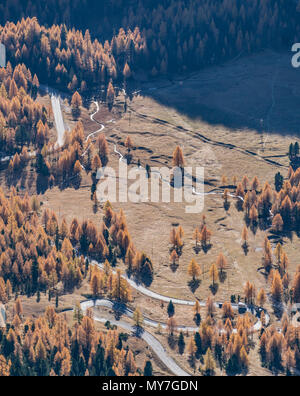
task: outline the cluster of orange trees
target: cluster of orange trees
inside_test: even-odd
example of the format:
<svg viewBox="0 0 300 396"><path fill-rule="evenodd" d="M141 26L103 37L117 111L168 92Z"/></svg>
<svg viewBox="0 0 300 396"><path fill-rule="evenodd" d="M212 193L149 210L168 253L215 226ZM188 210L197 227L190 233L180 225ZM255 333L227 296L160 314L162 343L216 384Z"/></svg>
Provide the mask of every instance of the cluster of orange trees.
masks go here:
<svg viewBox="0 0 300 396"><path fill-rule="evenodd" d="M44 107L34 99L39 83L36 75L32 76L30 70L23 64L18 64L14 70L9 62L6 68L0 69L0 151L3 157L8 156L12 157L9 162L8 171L9 178L14 178L22 173L30 159L35 158L36 167L38 174L43 175L51 186L55 183L65 186L70 185L79 186L83 170L96 172L99 167L107 165L109 158L108 144L104 135L100 134L94 144L86 141L82 123L78 123L70 133L66 132L64 144L61 152L55 147L55 143L50 138L48 122L51 110ZM82 102L80 95L76 91L71 104L79 107ZM31 155L34 149L34 156Z"/></svg>
<svg viewBox="0 0 300 396"><path fill-rule="evenodd" d="M260 353L263 364L270 369L278 372L284 369L289 376L295 367L298 371L300 368L300 333L299 328L290 323L288 316L284 313L282 320L280 332L273 326L264 331L260 338Z"/></svg>
<svg viewBox="0 0 300 396"><path fill-rule="evenodd" d="M256 224L261 220L266 220L271 227L270 230L279 235L283 233L288 233L299 228L300 210L300 196L299 192L300 184L300 169L294 170L290 167L288 175L288 180L284 181L282 187L278 192L272 189L268 182L264 186L259 192L259 182L256 176L250 184L248 177L244 176L242 182L238 184L236 194L240 199L237 204L245 210L246 221L249 219L252 224ZM285 301L291 301L299 304L300 286L300 277L298 268L292 280L288 271L289 267L289 259L283 248L282 244L278 243L274 253L269 238L266 237L263 246L262 266L268 276L273 300L278 303L282 301L285 296ZM248 244L248 232L245 226L242 235L243 244Z"/></svg>
<svg viewBox="0 0 300 396"><path fill-rule="evenodd" d="M194 366L197 360L204 361L206 366L209 363L210 367L205 367L205 371L209 369L211 375L217 367L222 370L226 370L228 374L236 374L247 370L249 365L249 354L252 348L253 330L253 322L249 314L242 316L238 316L234 315L231 305L228 303L224 303L222 311L222 318L218 320L216 314L216 308L212 298L207 299L205 312L202 314L203 318L199 330L185 344L183 332L180 335L178 341L179 350L182 354L186 347L186 351L188 354L191 366ZM176 320L173 316L169 321L168 325L169 333L172 334L176 328ZM200 303L196 303L194 310L195 316L201 313ZM209 362L207 360L209 354Z"/></svg>
<svg viewBox="0 0 300 396"><path fill-rule="evenodd" d="M15 24L9 21L4 27L0 27L0 41L5 45L9 59L15 64L23 62L33 71L37 73L41 81L58 85L71 91L80 90L84 93L87 88L93 88L94 84L107 83L112 79L129 78L131 74L127 61L130 57L124 56L131 51L132 56L138 55L142 56L145 43L138 29L132 32L120 31L119 35L110 42L100 43L97 39L93 40L87 30L85 34L75 29L69 30L64 26L53 25L49 28L40 25L35 17L20 20ZM118 56L117 61L114 56Z"/></svg>
<svg viewBox="0 0 300 396"><path fill-rule="evenodd" d="M37 319L28 319L23 317L21 302L17 300L14 308L15 316L10 326L0 332L0 376L90 376L129 376L140 375L141 371L137 366L132 351L124 347L122 335L115 331L109 331L105 334L96 330L91 312L84 316L77 307L77 319L73 327L69 327L66 317L56 314L53 307L47 308L45 314Z"/></svg>
<svg viewBox="0 0 300 396"><path fill-rule="evenodd" d="M104 220L99 231L91 221L85 221L81 224L75 218L69 227L64 218L60 224L54 211L46 209L40 218L40 203L36 197L29 198L27 193L21 198L13 187L8 198L0 190L0 301L6 304L15 292L30 295L42 291L54 291L60 281L66 292L80 286L85 277L89 277L92 292L95 297L105 294L116 300L126 302L131 300L131 290L126 280L122 278L119 269L114 276L108 260L112 262L120 257L127 263L129 269L147 277L152 275L152 264L146 255L137 251L132 244L123 212L115 213L110 204L106 204ZM91 315L84 317L78 306L75 311L77 322L73 329L69 329L65 318L57 315L52 307L48 308L44 316L36 320L24 320L21 304L19 298L15 305L15 316L11 324L0 335L0 375L135 375L139 374L132 352L122 349L122 338L115 332L110 331L107 336L95 330ZM103 271L95 266L90 267L84 258L75 253L75 249L104 263Z"/></svg>
<svg viewBox="0 0 300 396"><path fill-rule="evenodd" d="M0 248L0 298L5 304L11 295L12 291L30 295L38 291L54 290L58 282L62 282L65 290L70 290L81 285L86 270L85 261L74 256L73 249L67 237L68 231L65 221L60 226L56 216L53 212L45 211L42 222L38 218L39 204L38 198L29 199L27 193L22 199L13 188L8 199L1 190L0 195L0 225L1 229Z"/></svg>
<svg viewBox="0 0 300 396"><path fill-rule="evenodd" d="M177 230L174 228L171 230L170 235L170 241L172 253L172 255L174 251L178 256L178 254L180 255L182 251L184 244L183 242L184 232L183 228L180 225Z"/></svg>
<svg viewBox="0 0 300 396"><path fill-rule="evenodd" d="M36 75L32 78L30 70L23 64L19 64L13 69L9 62L6 68L0 69L0 151L5 154L13 155L17 153L11 164L13 170L20 170L20 152L31 144L40 148L49 141L49 129L47 123L47 110L40 104L34 101L32 97L33 91L38 88L39 82Z"/></svg>
<svg viewBox="0 0 300 396"><path fill-rule="evenodd" d="M110 263L115 264L117 259L123 259L127 265L129 271L133 271L146 281L151 282L153 275L153 268L150 259L143 253L137 251L132 242L123 212L115 213L109 204L106 205L104 221L99 229L90 221L84 221L80 224L75 217L69 227L64 219L60 224L54 212L46 209L40 219L38 215L40 209L39 200L35 197L30 199L27 194L23 197L19 196L13 187L8 198L0 191L0 226L1 230L0 241L0 300L6 304L13 291L29 295L39 291L53 290L60 281L63 285L66 292L80 286L83 280L88 274L88 266L86 260L76 254L74 248L81 253L99 261L109 260ZM120 289L113 296L126 301L130 299L130 292L121 294ZM97 295L102 293L102 280L94 289ZM109 277L112 287L117 278ZM107 282L103 287L103 292L108 286ZM91 278L97 273L93 270Z"/></svg>
<svg viewBox="0 0 300 396"><path fill-rule="evenodd" d="M300 267L297 269L293 279L291 277L288 271L289 269L289 259L281 244L278 244L275 250L275 258L274 260L271 244L267 237L264 244L264 253L262 261L265 269L268 274L269 281L271 289L271 293L274 301L278 303L285 299L288 303L289 299L291 302L298 303L300 302Z"/></svg>
<svg viewBox="0 0 300 396"><path fill-rule="evenodd" d="M54 149L53 143L45 144L42 150L38 152L36 161L37 167L37 171L47 177L50 187L55 183L64 187L71 186L79 186L82 176L83 171L96 173L98 169L107 164L109 160L109 150L107 141L104 135L100 134L94 144L86 141L84 134L83 124L79 121L70 133L66 132L65 137L64 144L61 150Z"/></svg>
<svg viewBox="0 0 300 396"><path fill-rule="evenodd" d="M149 257L143 252L138 251L133 244L132 239L129 233L124 212L120 210L119 214L113 212L111 205L107 203L104 209L104 221L105 227L107 227L109 231L109 237L110 245L116 247L113 253L114 257L118 257L123 258L129 273L134 273L143 280L147 284L151 283L153 278L153 266ZM113 258L111 262L116 261ZM110 246L110 251L113 249Z"/></svg>
<svg viewBox="0 0 300 396"><path fill-rule="evenodd" d="M272 227L275 232L298 230L300 222L300 195L299 191L300 185L300 169L294 170L290 168L287 180L283 184L283 186L279 192L273 189L267 181L261 190L262 191L258 191L260 185L256 176L250 184L248 177L244 176L242 182L237 184L236 195L241 198L240 206L244 209L246 216L253 224L257 224L260 219L272 219Z"/></svg>
<svg viewBox="0 0 300 396"><path fill-rule="evenodd" d="M196 246L196 251L198 248L200 242L204 252L210 244L212 236L212 232L208 229L205 216L203 216L202 221L199 227L196 227L195 231L194 232L193 239L195 240Z"/></svg>
<svg viewBox="0 0 300 396"><path fill-rule="evenodd" d="M18 61L26 62L32 69L41 71L41 79L46 79L71 87L69 89L90 87L95 83L113 78L118 79L123 78L126 63L133 74L142 69L152 75L192 70L232 58L241 53L251 53L266 47L276 47L289 46L299 32L297 21L296 3L288 4L282 0L268 0L262 3L257 1L249 3L239 2L232 0L213 1L209 0L199 1L172 0L160 4L150 1L135 0L129 3L124 0L111 0L107 2L99 2L95 0L77 2L52 0L45 4L32 5L29 1L15 1L12 8L7 0L0 5L0 24L6 24L0 31L0 41L7 46L9 56ZM39 21L47 26L52 23L65 23L66 25L54 25L48 28L39 25L36 18L21 20L22 16L37 17ZM88 32L83 34L75 28L84 30L88 28L97 39L92 40Z"/></svg>
<svg viewBox="0 0 300 396"><path fill-rule="evenodd" d="M113 274L109 263L106 259L103 272L98 267L94 266L91 273L90 287L94 298L96 298L106 293L113 299L124 302L128 302L132 299L130 286L126 280L122 278L120 270L118 268L116 275Z"/></svg>

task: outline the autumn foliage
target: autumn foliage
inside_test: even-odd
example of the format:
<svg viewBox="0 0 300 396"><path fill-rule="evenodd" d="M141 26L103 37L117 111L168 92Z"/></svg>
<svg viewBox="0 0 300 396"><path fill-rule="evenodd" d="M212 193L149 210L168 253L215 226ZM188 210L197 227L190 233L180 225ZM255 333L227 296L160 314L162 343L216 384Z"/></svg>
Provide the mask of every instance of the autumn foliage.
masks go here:
<svg viewBox="0 0 300 396"><path fill-rule="evenodd" d="M3 332L0 341L0 376L88 376L120 376L137 375L137 365L131 351L123 348L118 331L110 330L106 334L96 330L94 323L89 315L80 315L80 320L75 323L73 327L69 327L65 316L57 314L52 306L46 309L45 314L37 319L23 319L22 315L16 314L13 322L14 326Z"/></svg>
<svg viewBox="0 0 300 396"><path fill-rule="evenodd" d="M152 76L196 70L203 67L222 62L237 56L242 52L251 53L272 46L278 47L293 41L298 34L296 4L288 6L279 0L266 2L238 3L233 0L218 2L218 6L209 0L188 2L180 1L157 3L150 1L135 0L129 3L123 0L112 0L108 2L100 2L95 0L75 2L56 0L50 0L46 3L38 3L33 6L27 1L15 0L13 8L8 0L4 0L0 6L0 23L5 25L0 31L0 41L8 47L8 56L17 61L26 62L35 72L41 70L41 79L48 79L71 89L83 89L101 81L108 82L111 78L117 82L134 77L137 72L143 71ZM15 23L6 21L17 21L21 15L32 17ZM83 33L79 30L92 29ZM39 22L50 27L40 26Z"/></svg>

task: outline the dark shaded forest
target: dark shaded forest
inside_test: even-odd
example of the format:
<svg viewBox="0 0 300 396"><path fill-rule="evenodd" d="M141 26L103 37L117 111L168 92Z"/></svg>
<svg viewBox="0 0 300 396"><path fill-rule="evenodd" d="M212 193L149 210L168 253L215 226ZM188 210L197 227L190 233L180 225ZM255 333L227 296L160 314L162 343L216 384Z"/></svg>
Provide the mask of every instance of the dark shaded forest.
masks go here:
<svg viewBox="0 0 300 396"><path fill-rule="evenodd" d="M167 0L160 2L131 0L83 1L54 0L48 1L5 1L0 6L0 24L5 27L0 28L0 39L8 48L8 57L17 63L23 62L33 71L44 70L44 75L37 76L43 81L47 80L68 88L73 91L79 88L83 91L98 82L119 81L124 78L124 69L126 65L126 78L134 78L141 72L151 76L188 72L233 58L241 53L252 53L267 48L281 49L288 48L297 40L299 11L296 1L273 0L246 2L242 0L195 0L187 1ZM21 22L23 17L37 17L37 21L30 19Z"/></svg>

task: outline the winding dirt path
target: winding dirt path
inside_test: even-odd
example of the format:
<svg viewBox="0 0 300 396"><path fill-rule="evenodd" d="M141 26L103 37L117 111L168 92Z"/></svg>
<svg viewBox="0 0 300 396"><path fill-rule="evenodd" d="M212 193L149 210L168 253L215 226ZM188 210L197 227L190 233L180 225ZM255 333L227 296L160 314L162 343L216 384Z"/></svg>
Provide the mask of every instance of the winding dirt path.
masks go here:
<svg viewBox="0 0 300 396"><path fill-rule="evenodd" d="M100 109L99 105L97 101L92 102L96 105L96 111L92 114L90 116L91 121L95 122L100 125L100 129L99 129L94 132L89 134L86 139L86 142L88 142L92 137L101 132L105 129L105 126L101 123L94 119L94 117L100 110Z"/></svg>

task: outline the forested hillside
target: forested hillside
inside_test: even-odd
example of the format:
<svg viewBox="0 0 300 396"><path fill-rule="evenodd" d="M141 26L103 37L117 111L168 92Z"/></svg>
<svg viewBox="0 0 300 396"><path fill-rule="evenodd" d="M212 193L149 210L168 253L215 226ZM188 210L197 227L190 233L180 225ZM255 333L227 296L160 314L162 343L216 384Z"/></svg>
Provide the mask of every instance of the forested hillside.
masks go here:
<svg viewBox="0 0 300 396"><path fill-rule="evenodd" d="M91 315L85 317L79 309L76 314L77 321L71 330L65 318L56 314L53 307L48 308L43 316L35 320L24 319L21 301L18 299L15 304L15 315L12 326L8 326L7 330L0 333L0 376L102 376L140 375L142 371L137 369L132 351L124 348L122 344L122 335L115 331L110 331L106 334L96 330Z"/></svg>
<svg viewBox="0 0 300 396"><path fill-rule="evenodd" d="M290 63L292 45L300 40L300 0L0 0L0 43L6 46L7 63L0 70L0 376L104 376L149 376L167 375L216 376L300 375L300 274L299 257L300 217L299 72ZM195 212L187 205L191 194L195 199Z"/></svg>
<svg viewBox="0 0 300 396"><path fill-rule="evenodd" d="M9 58L16 62L25 62L32 70L43 70L42 80L46 79L73 90L79 88L83 90L95 83L106 82L111 79L122 80L126 63L126 78L135 77L138 72L144 71L151 76L194 70L232 58L242 53L247 54L266 48L286 48L291 46L297 38L299 28L297 23L298 15L296 2L280 0L255 1L247 2L240 0L163 1L158 4L148 1L76 1L74 2L54 0L50 1L26 2L15 1L13 5L7 1L0 5L0 22L5 28L0 28L0 39L8 48ZM21 22L22 17L37 17L37 21L30 19ZM84 31L88 28L90 33L81 33L78 29Z"/></svg>

